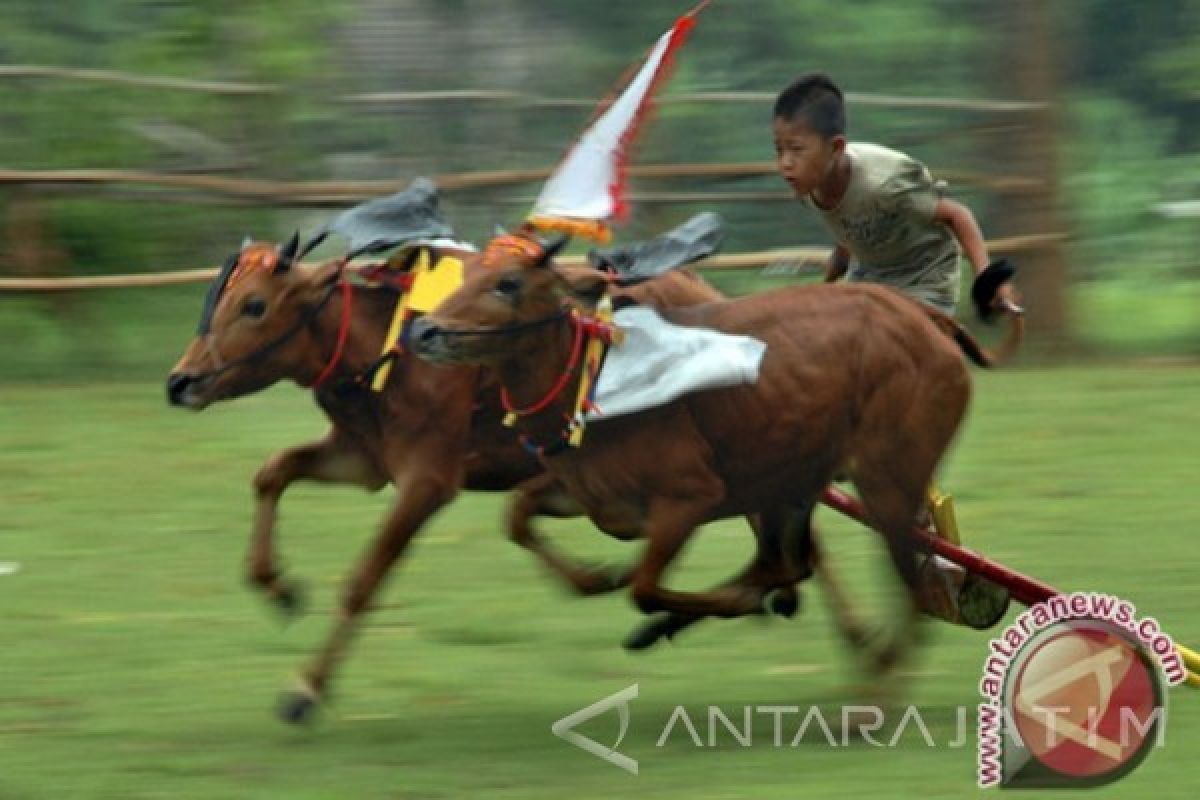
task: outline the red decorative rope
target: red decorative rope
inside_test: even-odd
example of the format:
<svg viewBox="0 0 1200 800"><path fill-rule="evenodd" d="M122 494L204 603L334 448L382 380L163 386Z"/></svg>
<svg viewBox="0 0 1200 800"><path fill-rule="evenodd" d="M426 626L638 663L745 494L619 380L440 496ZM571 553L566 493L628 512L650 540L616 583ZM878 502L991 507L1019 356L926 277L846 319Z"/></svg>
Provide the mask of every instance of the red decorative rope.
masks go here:
<svg viewBox="0 0 1200 800"><path fill-rule="evenodd" d="M510 396L506 387L501 386L501 399L503 408L506 412L522 416L533 414L544 410L565 388L575 368L579 362L583 349L585 324L573 313L568 316L574 328L574 338L571 355L563 372L555 384L541 400L528 407L520 409L513 407Z"/></svg>
<svg viewBox="0 0 1200 800"><path fill-rule="evenodd" d="M600 338L607 344L611 344L614 336L614 327L608 323L592 317L587 317L582 319L578 320L578 324L583 328L585 334L590 337Z"/></svg>
<svg viewBox="0 0 1200 800"><path fill-rule="evenodd" d="M402 272L383 263L370 265L359 270L359 274L362 279L370 283L378 283L385 287L401 293L411 290L415 277L411 272Z"/></svg>
<svg viewBox="0 0 1200 800"><path fill-rule="evenodd" d="M343 297L343 303L336 345L331 359L310 387L315 390L321 386L331 375L342 358L350 327L353 292L353 288L348 281L342 281L341 285Z"/></svg>

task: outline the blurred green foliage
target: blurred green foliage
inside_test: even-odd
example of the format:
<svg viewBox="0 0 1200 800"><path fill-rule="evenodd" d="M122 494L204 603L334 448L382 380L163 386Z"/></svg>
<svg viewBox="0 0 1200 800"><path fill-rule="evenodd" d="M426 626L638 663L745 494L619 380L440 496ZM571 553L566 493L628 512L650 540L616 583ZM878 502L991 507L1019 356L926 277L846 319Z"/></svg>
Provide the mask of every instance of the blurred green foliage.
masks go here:
<svg viewBox="0 0 1200 800"><path fill-rule="evenodd" d="M409 0L387 4L342 0L242 3L231 0L7 1L0 12L0 64L40 64L283 87L283 92L246 96L47 78L0 78L0 167L23 169L108 168L191 171L286 180L410 177L415 174L544 166L557 160L590 116L587 107L526 107L494 102L421 103L390 107L349 101L356 93L474 87L597 100L686 4L576 0ZM1200 0L1160 0L1154 3L1064 0L1051 6L1060 75L1062 204L1073 233L1071 276L1075 281L1151 282L1169 302L1200 279L1200 224L1155 213L1158 203L1200 199ZM777 90L802 70L824 69L849 92L905 96L983 98L1002 96L997 79L1022 55L997 27L1012 11L983 0L745 0L718 0L705 12L668 91ZM15 270L5 257L20 229L8 221L17 205L33 205L42 222L40 236L62 254L43 269L72 274L154 271L216 264L245 235L278 239L297 226L308 230L331 212L275 208L147 187L115 186L86 189L0 186L0 274ZM143 313L128 319L128 307L177 310L195 292L99 293L59 299L0 296L0 376L30 375L29 367L76 352L81 327L89 330L89 348L111 366L147 361L146 354L111 352L114 342L163 339L158 330L126 331L123 326L148 324ZM1012 170L989 145L1010 121L1001 115L856 104L851 109L851 136L904 148L933 167L1002 175ZM769 161L769 103L758 105L663 104L635 156L640 163ZM728 251L818 243L827 239L818 222L792 202L719 203L729 226ZM532 186L449 195L443 202L462 234L475 240L520 217L537 190ZM637 206L627 236L651 235L706 206L648 203ZM778 180L766 178L648 184L634 189L780 191ZM1200 339L1200 308L1155 340L1140 342L1145 349L1195 349ZM986 232L995 232L1005 198L961 184L951 189L977 211ZM177 338L191 329L193 311L176 320ZM768 285L738 278L739 292Z"/></svg>

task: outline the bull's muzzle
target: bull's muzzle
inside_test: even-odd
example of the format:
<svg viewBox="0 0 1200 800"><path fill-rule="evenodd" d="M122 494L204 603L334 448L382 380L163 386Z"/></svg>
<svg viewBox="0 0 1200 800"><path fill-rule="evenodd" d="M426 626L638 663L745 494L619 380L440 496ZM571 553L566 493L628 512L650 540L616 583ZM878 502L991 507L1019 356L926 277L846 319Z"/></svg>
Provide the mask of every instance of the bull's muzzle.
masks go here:
<svg viewBox="0 0 1200 800"><path fill-rule="evenodd" d="M447 355L444 338L441 334L441 328L434 322L425 316L414 321L409 332L408 346L414 353L420 357L435 361Z"/></svg>
<svg viewBox="0 0 1200 800"><path fill-rule="evenodd" d="M166 386L167 399L170 405L178 407L199 408L204 406L195 392L201 382L196 376L180 372L170 373L167 379Z"/></svg>

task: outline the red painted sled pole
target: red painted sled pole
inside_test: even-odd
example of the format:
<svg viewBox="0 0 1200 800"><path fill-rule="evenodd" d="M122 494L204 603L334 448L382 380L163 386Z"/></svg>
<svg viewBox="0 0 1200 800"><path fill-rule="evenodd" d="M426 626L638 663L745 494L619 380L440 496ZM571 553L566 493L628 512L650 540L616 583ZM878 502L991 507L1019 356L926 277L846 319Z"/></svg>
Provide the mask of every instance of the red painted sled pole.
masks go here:
<svg viewBox="0 0 1200 800"><path fill-rule="evenodd" d="M958 564L968 570L1007 588L1015 600L1027 606L1046 600L1060 592L1047 584L1008 568L973 551L940 538L925 529L914 527L914 535L929 546L932 551ZM822 503L866 525L866 512L860 501L852 496L830 485L821 498Z"/></svg>
<svg viewBox="0 0 1200 800"><path fill-rule="evenodd" d="M1008 568L973 551L937 537L927 529L914 527L913 534L930 547L932 551L957 564L1008 589L1013 599L1027 606L1047 600L1060 592L1047 584ZM866 525L866 515L864 507L858 499L830 485L821 497L822 503ZM1200 689L1200 654L1176 642L1176 647L1182 656L1188 671L1187 685Z"/></svg>

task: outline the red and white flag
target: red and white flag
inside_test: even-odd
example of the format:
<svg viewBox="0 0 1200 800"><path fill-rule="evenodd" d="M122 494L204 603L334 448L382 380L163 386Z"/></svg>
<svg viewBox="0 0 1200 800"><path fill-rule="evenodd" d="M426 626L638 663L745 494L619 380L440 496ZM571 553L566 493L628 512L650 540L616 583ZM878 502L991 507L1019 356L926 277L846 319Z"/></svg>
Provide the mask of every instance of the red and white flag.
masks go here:
<svg viewBox="0 0 1200 800"><path fill-rule="evenodd" d="M637 72L607 107L601 106L600 112L544 186L528 219L529 224L540 230L564 232L605 242L610 238L609 220L623 220L627 213L625 194L626 164L630 147L648 110L653 93L668 75L675 54L685 41L695 24L696 17L709 2L705 1L677 20L670 30L659 38Z"/></svg>

